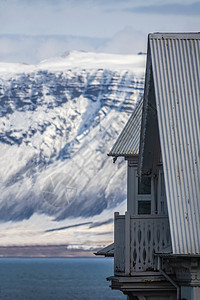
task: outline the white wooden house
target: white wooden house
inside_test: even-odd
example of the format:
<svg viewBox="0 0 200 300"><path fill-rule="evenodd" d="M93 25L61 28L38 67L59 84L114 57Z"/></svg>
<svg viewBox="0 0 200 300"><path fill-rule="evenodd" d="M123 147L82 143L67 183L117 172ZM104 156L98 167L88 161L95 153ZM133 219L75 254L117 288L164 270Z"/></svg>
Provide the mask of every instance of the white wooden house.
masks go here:
<svg viewBox="0 0 200 300"><path fill-rule="evenodd" d="M109 278L112 289L118 289L125 293L129 299L188 299L200 299L200 33L156 33L148 36L148 45L144 95L138 104L129 120L109 154L116 160L118 156L123 156L127 161L127 212L123 215L115 214L114 245L114 275Z"/></svg>

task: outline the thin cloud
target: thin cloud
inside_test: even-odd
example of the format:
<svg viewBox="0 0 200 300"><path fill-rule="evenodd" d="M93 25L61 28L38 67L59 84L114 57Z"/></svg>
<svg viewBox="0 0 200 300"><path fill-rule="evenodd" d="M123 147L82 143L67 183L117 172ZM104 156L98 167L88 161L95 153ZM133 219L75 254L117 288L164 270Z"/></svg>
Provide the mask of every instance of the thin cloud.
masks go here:
<svg viewBox="0 0 200 300"><path fill-rule="evenodd" d="M120 31L115 34L108 42L103 45L97 50L104 52L110 53L127 54L136 54L139 52L144 52L146 49L146 37L142 32L136 31L131 27L127 26Z"/></svg>
<svg viewBox="0 0 200 300"><path fill-rule="evenodd" d="M82 226L87 225L89 225L93 223L94 222L84 222L86 223L81 223L73 225L71 225L63 227L55 228L44 231L46 232L51 232L64 230L68 229Z"/></svg>
<svg viewBox="0 0 200 300"><path fill-rule="evenodd" d="M51 232L64 230L68 229L82 226L86 225L90 225L89 228L94 228L113 223L113 218L111 218L105 221L99 222L86 222L73 225L66 226L57 228L49 229L44 232Z"/></svg>
<svg viewBox="0 0 200 300"><path fill-rule="evenodd" d="M0 45L1 43L0 52L0 62L15 62L34 63L32 64L38 63L43 60L58 56L61 56L64 52L74 50L81 50L94 52L98 50L99 47L107 43L108 41L107 39L83 37L66 35L42 35L38 36L24 35L0 35Z"/></svg>
<svg viewBox="0 0 200 300"><path fill-rule="evenodd" d="M94 256L93 252L98 250L95 250L97 249L92 247L88 249L84 249L83 247L73 248L68 245L70 244L62 244L58 245L37 245L15 246L0 246L0 251L1 257L92 257Z"/></svg>
<svg viewBox="0 0 200 300"><path fill-rule="evenodd" d="M195 3L187 4L175 3L158 5L140 6L136 7L131 10L130 9L128 10L133 12L133 13L152 14L174 15L186 15L184 16L191 15L200 15L200 2L193 2ZM126 11L128 11L127 8Z"/></svg>
<svg viewBox="0 0 200 300"><path fill-rule="evenodd" d="M96 237L98 235L99 236L112 235L113 235L113 231L106 231L108 232L105 231L101 232L95 232Z"/></svg>
<svg viewBox="0 0 200 300"><path fill-rule="evenodd" d="M113 223L113 218L111 218L107 220L102 222L95 222L91 224L89 228L94 228L109 224Z"/></svg>

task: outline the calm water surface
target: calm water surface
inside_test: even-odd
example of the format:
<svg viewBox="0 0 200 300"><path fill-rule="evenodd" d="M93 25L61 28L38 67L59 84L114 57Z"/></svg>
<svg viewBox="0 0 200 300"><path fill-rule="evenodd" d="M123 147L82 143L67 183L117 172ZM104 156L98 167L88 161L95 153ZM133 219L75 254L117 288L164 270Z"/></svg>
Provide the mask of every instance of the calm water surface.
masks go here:
<svg viewBox="0 0 200 300"><path fill-rule="evenodd" d="M120 291L112 291L109 287L110 282L106 281L106 277L113 275L113 259L109 258L0 258L0 299L7 300L66 300L70 299L85 300L110 300L121 299L125 300L126 298Z"/></svg>

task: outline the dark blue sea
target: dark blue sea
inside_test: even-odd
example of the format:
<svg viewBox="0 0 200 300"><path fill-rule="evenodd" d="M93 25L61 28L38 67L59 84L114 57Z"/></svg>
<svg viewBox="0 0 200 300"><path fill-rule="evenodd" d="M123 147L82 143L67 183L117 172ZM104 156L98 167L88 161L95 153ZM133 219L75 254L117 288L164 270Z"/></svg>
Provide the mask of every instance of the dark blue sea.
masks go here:
<svg viewBox="0 0 200 300"><path fill-rule="evenodd" d="M120 291L111 290L109 286L110 282L106 281L106 277L113 275L113 258L0 258L0 299L7 300L75 300L106 300L127 299Z"/></svg>

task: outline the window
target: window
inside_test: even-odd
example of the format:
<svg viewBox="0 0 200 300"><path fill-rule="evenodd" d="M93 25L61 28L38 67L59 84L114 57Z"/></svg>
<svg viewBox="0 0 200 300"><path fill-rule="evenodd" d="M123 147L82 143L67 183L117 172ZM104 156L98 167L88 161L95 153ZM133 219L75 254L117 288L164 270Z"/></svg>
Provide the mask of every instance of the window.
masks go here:
<svg viewBox="0 0 200 300"><path fill-rule="evenodd" d="M161 214L166 215L167 213L167 203L165 190L164 173L161 165L159 172L158 189L158 214Z"/></svg>
<svg viewBox="0 0 200 300"><path fill-rule="evenodd" d="M141 177L143 178L138 178L138 194L151 194L151 178L149 177Z"/></svg>
<svg viewBox="0 0 200 300"><path fill-rule="evenodd" d="M138 201L138 212L139 216L141 214L151 214L151 201L147 200L142 200L144 201Z"/></svg>
<svg viewBox="0 0 200 300"><path fill-rule="evenodd" d="M138 184L137 203L137 211L139 215L144 214L151 214L151 178L149 177L141 177L143 178L138 178Z"/></svg>

